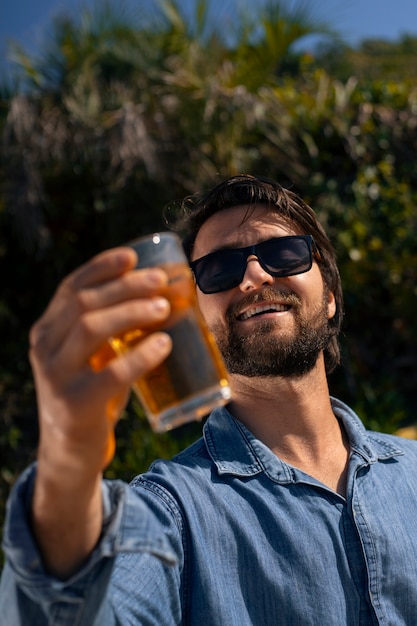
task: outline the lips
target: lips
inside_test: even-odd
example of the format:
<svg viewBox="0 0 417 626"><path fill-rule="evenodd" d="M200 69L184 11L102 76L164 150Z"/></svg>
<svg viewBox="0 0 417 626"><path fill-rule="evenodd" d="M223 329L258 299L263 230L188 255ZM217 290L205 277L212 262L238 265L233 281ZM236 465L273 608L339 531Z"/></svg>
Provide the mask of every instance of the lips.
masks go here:
<svg viewBox="0 0 417 626"><path fill-rule="evenodd" d="M254 305L238 315L237 318L240 321L244 321L250 318L260 314L271 312L284 312L290 309L290 305L286 304L272 303L266 303L262 304Z"/></svg>

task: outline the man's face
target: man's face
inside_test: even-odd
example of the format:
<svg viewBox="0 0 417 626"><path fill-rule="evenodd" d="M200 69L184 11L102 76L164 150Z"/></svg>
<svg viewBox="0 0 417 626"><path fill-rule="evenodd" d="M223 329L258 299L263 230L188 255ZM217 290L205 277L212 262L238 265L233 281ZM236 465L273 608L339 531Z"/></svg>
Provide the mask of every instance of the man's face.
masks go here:
<svg viewBox="0 0 417 626"><path fill-rule="evenodd" d="M230 372L246 376L278 376L293 377L303 375L314 367L319 355L327 344L329 335L328 321L335 313L334 295L325 288L319 268L315 262L308 272L288 277L275 278L263 269L255 256L249 256L247 262L246 270L240 285L224 292L204 295L197 287L197 295L200 307L208 325L215 337ZM193 252L193 260L224 247L244 247L264 241L273 237L302 234L294 229L278 215L264 206L259 206L246 218L247 206L239 206L216 213L204 223L197 236Z"/></svg>

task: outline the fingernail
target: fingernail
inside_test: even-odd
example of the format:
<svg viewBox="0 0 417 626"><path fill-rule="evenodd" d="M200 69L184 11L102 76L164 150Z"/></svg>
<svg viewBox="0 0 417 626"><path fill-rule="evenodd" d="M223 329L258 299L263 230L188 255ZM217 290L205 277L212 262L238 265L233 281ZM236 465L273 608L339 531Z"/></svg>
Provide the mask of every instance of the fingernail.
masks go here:
<svg viewBox="0 0 417 626"><path fill-rule="evenodd" d="M152 302L153 307L155 311L160 312L166 312L169 306L169 302L164 298L154 298Z"/></svg>
<svg viewBox="0 0 417 626"><path fill-rule="evenodd" d="M156 345L164 349L165 349L170 342L171 341L170 337L166 334L159 334L155 339Z"/></svg>
<svg viewBox="0 0 417 626"><path fill-rule="evenodd" d="M150 269L146 275L146 280L151 287L159 286L163 284L163 275L159 269L155 269L155 270Z"/></svg>

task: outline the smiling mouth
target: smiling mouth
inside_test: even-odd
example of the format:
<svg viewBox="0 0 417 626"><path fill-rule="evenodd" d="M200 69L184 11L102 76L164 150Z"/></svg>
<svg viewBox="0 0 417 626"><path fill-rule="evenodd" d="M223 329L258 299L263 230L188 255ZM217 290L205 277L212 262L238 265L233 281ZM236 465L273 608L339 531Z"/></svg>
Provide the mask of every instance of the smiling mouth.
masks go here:
<svg viewBox="0 0 417 626"><path fill-rule="evenodd" d="M238 321L244 321L255 316L267 313L274 312L283 312L287 311L292 307L288 304L281 304L270 303L262 305L254 306L237 316Z"/></svg>

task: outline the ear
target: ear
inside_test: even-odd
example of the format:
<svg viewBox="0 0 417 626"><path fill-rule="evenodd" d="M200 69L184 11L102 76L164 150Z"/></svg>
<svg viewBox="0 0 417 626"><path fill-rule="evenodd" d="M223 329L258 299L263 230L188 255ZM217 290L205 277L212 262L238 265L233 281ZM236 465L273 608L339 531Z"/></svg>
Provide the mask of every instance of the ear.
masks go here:
<svg viewBox="0 0 417 626"><path fill-rule="evenodd" d="M336 312L336 303L334 293L330 290L327 297L328 305L327 303L328 315L328 319L329 319L333 318Z"/></svg>

